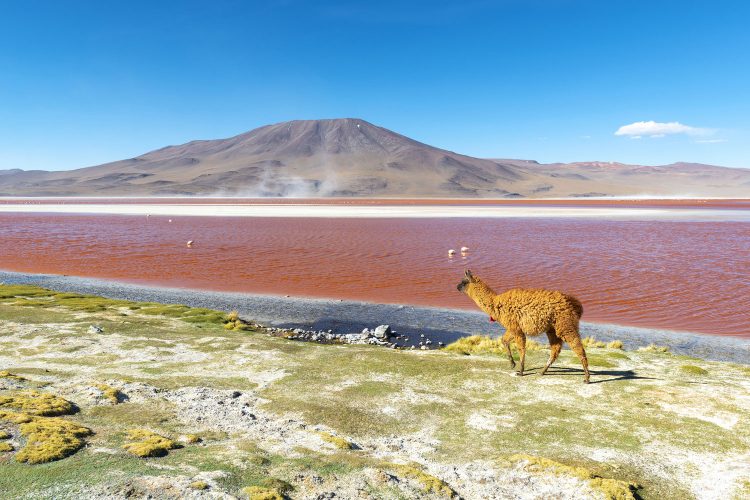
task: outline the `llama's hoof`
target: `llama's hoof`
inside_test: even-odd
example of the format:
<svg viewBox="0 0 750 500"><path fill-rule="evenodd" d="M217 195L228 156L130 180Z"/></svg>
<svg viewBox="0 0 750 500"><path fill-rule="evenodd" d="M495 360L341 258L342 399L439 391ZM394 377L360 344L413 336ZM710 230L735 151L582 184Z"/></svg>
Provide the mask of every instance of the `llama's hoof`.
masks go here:
<svg viewBox="0 0 750 500"><path fill-rule="evenodd" d="M591 383L590 382L588 378L586 378L585 380L584 378L584 383L587 384Z"/></svg>

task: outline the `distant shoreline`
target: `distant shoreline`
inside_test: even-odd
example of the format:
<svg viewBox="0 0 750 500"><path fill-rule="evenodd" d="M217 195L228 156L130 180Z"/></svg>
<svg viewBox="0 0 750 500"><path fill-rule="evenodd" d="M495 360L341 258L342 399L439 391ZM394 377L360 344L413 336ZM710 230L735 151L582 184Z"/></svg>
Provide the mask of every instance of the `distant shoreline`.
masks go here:
<svg viewBox="0 0 750 500"><path fill-rule="evenodd" d="M101 279L56 275L22 273L0 270L0 282L8 284L30 284L60 291L92 294L117 299L166 303L175 303L221 310L238 310L243 316L268 326L322 330L332 329L336 333L353 333L382 324L389 324L393 329L414 339L423 333L436 344L440 341L448 343L467 335L496 335L501 332L496 324L489 325L484 314L478 312L428 307L370 303L344 300L303 298L146 286ZM750 364L750 339L696 333L582 322L581 337L592 336L602 341L621 340L629 351L652 343L668 346L673 353L693 356L713 360ZM544 344L546 339L536 338Z"/></svg>
<svg viewBox="0 0 750 500"><path fill-rule="evenodd" d="M76 202L57 199L44 203L7 200L0 204L0 213L34 213L95 214L145 216L246 217L335 218L578 218L620 220L649 220L750 221L750 204L735 200L722 202L712 201L704 206L696 202L681 204L665 202L661 203L639 204L632 202L623 206L615 203L578 203L517 201L513 203L501 203L493 200L460 202L427 203L416 200L356 202L312 201L286 202L255 200L217 203L211 200L198 200L182 199L170 201L150 202L139 198L107 203Z"/></svg>

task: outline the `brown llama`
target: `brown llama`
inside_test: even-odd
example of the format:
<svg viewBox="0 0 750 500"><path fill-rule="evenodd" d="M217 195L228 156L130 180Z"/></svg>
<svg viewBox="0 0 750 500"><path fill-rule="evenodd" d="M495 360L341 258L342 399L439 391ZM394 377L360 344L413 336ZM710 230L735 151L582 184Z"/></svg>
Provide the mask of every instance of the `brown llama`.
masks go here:
<svg viewBox="0 0 750 500"><path fill-rule="evenodd" d="M583 312L582 304L575 297L556 291L541 289L512 289L500 294L495 293L487 284L467 270L464 279L457 285L457 289L467 295L486 313L490 316L490 321L498 321L506 330L502 342L506 349L512 368L516 368L509 344L514 339L520 355L520 368L517 374L523 376L526 348L526 336L534 336L546 332L550 345L550 358L539 374L544 375L550 366L557 358L565 341L580 359L584 372L584 382L589 383L589 374L587 357L579 335L579 320Z"/></svg>

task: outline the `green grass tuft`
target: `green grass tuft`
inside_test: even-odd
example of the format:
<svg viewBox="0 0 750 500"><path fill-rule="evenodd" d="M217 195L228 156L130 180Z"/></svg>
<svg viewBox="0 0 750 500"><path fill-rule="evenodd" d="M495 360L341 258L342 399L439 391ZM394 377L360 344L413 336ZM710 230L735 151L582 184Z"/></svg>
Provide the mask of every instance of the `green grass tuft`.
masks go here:
<svg viewBox="0 0 750 500"><path fill-rule="evenodd" d="M683 365L679 367L681 371L688 374L700 376L704 376L709 374L709 372L703 368L693 365Z"/></svg>

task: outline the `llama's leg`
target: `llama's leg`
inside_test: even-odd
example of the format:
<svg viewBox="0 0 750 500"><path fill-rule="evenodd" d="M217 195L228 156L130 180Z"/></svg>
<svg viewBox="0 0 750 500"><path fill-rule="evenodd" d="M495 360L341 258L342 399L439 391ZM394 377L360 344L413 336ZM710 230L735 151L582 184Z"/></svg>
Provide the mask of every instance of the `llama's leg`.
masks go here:
<svg viewBox="0 0 750 500"><path fill-rule="evenodd" d="M540 375L544 375L548 369L557 358L562 348L563 344L563 340L559 337L557 335L553 327L547 333L550 345L550 356L547 363L543 369L541 370Z"/></svg>
<svg viewBox="0 0 750 500"><path fill-rule="evenodd" d="M520 359L520 367L517 373L519 376L523 376L524 372L525 359L526 349L526 338L524 333L520 331L515 331L515 340L517 347L519 351Z"/></svg>
<svg viewBox="0 0 750 500"><path fill-rule="evenodd" d="M588 363L585 351L580 339L578 332L572 329L571 330L563 331L561 336L568 344L571 349L578 357L584 369L584 383L589 383L589 374Z"/></svg>
<svg viewBox="0 0 750 500"><path fill-rule="evenodd" d="M512 369L515 368L515 362L513 358L510 343L514 338L513 332L510 330L506 330L506 331L502 338L502 342L505 347Z"/></svg>

